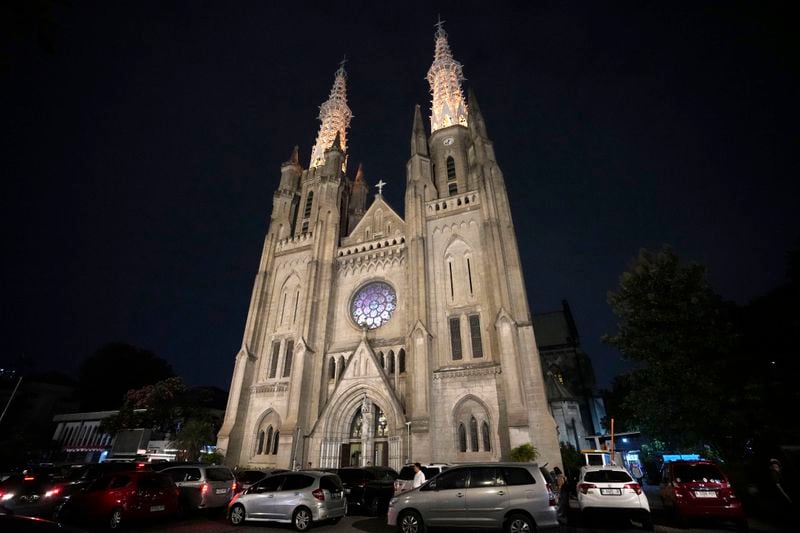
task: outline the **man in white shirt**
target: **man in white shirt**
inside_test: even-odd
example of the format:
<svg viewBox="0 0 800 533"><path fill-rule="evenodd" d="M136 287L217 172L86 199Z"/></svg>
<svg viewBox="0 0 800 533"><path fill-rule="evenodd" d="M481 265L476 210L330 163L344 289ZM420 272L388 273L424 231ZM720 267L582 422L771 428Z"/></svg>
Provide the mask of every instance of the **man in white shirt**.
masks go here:
<svg viewBox="0 0 800 533"><path fill-rule="evenodd" d="M417 462L418 463L414 463L414 468L415 474L413 480L413 484L412 488L415 489L421 486L426 480L425 475L421 468L421 464Z"/></svg>

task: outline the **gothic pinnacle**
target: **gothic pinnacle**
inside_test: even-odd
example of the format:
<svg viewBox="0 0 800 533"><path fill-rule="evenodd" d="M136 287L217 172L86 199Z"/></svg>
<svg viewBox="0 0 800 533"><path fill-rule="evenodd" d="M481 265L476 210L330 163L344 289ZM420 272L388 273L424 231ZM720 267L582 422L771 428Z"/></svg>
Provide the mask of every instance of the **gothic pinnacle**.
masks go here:
<svg viewBox="0 0 800 533"><path fill-rule="evenodd" d="M443 28L443 21L439 19L435 36L435 49L434 60L427 74L427 79L430 85L433 98L431 118L431 125L432 133L439 129L458 124L467 126L467 113L460 82L464 80L462 65L454 59L447 38L447 34Z"/></svg>
<svg viewBox="0 0 800 533"><path fill-rule="evenodd" d="M363 181L364 177L363 163L359 163L354 182L359 182Z"/></svg>
<svg viewBox="0 0 800 533"><path fill-rule="evenodd" d="M338 147L341 152L346 152L347 146L347 140L346 133L353 115L347 103L346 84L347 75L344 66L344 59L336 71L333 86L328 98L320 107L320 112L318 118L321 122L316 142L312 152L311 167L318 167L324 164L326 150L330 148L338 137Z"/></svg>
<svg viewBox="0 0 800 533"><path fill-rule="evenodd" d="M420 106L416 104L412 130L411 147L411 156L418 155L428 156L428 152L427 137L424 126Z"/></svg>
<svg viewBox="0 0 800 533"><path fill-rule="evenodd" d="M488 138L485 122L474 91L471 87L468 90L468 109L469 125L470 129L475 131L480 137Z"/></svg>

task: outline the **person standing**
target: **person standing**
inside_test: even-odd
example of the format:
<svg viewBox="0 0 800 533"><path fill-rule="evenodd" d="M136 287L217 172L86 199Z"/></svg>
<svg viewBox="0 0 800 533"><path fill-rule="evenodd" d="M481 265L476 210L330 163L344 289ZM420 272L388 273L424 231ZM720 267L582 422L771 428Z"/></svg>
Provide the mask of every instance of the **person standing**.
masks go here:
<svg viewBox="0 0 800 533"><path fill-rule="evenodd" d="M772 458L769 462L769 466L770 482L772 486L772 503L775 513L775 519L782 524L788 524L790 519L794 517L792 512L793 502L783 486L783 478L781 468L781 464L778 459Z"/></svg>
<svg viewBox="0 0 800 533"><path fill-rule="evenodd" d="M414 464L414 470L415 472L413 480L412 488L415 489L421 486L426 480L425 475L421 468L421 464L418 462Z"/></svg>

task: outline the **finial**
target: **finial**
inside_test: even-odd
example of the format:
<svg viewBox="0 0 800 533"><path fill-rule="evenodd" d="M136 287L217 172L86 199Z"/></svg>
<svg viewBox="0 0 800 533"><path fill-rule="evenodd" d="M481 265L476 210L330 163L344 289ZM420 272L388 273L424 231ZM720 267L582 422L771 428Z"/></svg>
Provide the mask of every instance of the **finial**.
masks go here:
<svg viewBox="0 0 800 533"><path fill-rule="evenodd" d="M378 195L381 195L382 197L382 191L383 187L387 184L381 180L375 184L376 188L378 188Z"/></svg>
<svg viewBox="0 0 800 533"><path fill-rule="evenodd" d="M441 14L437 15L438 19L437 24L436 22L435 26L437 29L437 36L442 34L446 35L446 33L443 28L443 26L446 21L445 21L441 19Z"/></svg>
<svg viewBox="0 0 800 533"><path fill-rule="evenodd" d="M339 62L339 69L337 70L337 74L340 73L344 73L345 71L345 65L348 61L346 55L347 54L343 55L343 59Z"/></svg>

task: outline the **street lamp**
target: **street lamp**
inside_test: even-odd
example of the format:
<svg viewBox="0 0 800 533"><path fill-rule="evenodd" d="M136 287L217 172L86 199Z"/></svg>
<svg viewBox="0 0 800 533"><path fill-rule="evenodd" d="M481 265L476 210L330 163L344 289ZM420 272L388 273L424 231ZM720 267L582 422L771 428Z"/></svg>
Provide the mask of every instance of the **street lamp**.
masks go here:
<svg viewBox="0 0 800 533"><path fill-rule="evenodd" d="M410 463L410 450L411 452L410 443L410 431L411 421L406 421L405 424L407 428L407 458L406 463Z"/></svg>

